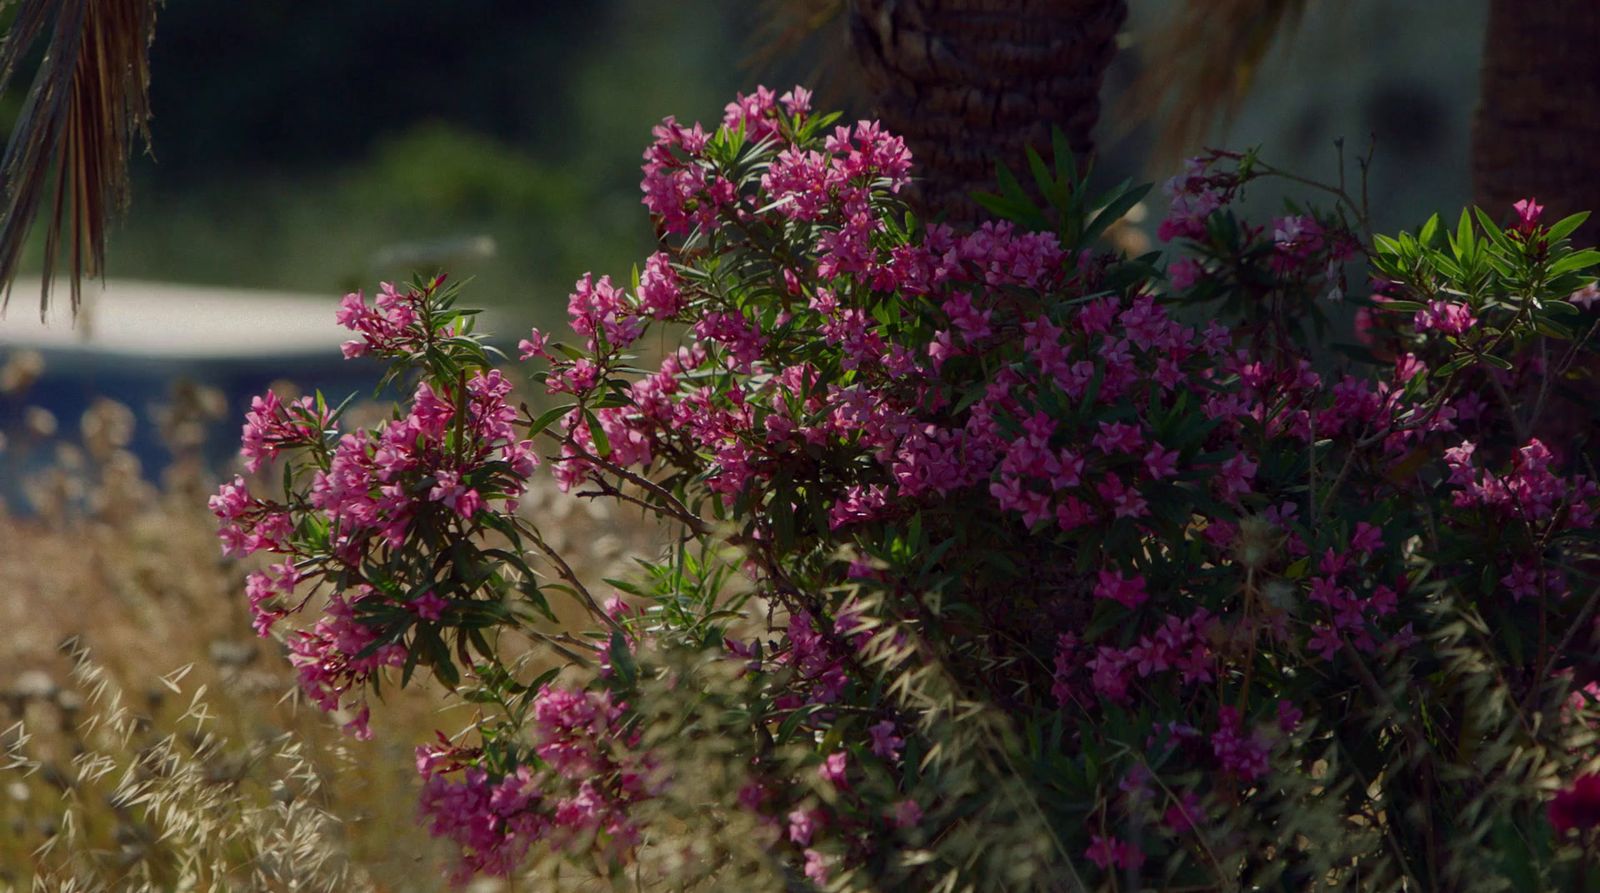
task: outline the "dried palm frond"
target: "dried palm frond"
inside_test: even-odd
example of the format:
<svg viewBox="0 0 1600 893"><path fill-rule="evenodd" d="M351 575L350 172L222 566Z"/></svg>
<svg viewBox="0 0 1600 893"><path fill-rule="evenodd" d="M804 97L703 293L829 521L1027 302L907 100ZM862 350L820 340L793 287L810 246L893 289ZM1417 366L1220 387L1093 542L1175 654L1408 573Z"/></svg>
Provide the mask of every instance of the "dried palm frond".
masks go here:
<svg viewBox="0 0 1600 893"><path fill-rule="evenodd" d="M820 106L836 105L860 98L855 92L859 86L859 79L854 77L854 59L846 35L845 22L848 0L763 0L757 9L748 53L743 63L746 70L764 79L797 60L806 60L808 64L800 80L817 91Z"/></svg>
<svg viewBox="0 0 1600 893"><path fill-rule="evenodd" d="M111 213L126 204L128 154L135 134L148 141L148 56L159 0L18 0L13 24L0 45L0 95L9 87L31 50L42 43L43 55L0 164L0 282L7 304L26 239L47 193L52 194L44 244L40 315L49 305L52 281L63 260L70 280L72 309L78 310L82 276L103 274L106 227ZM14 4L0 0L0 10Z"/></svg>
<svg viewBox="0 0 1600 893"><path fill-rule="evenodd" d="M1142 72L1131 89L1123 115L1130 122L1158 120L1154 161L1166 164L1201 141L1214 122L1231 118L1251 85L1263 60L1278 40L1296 29L1311 0L1183 0L1165 24L1141 43Z"/></svg>

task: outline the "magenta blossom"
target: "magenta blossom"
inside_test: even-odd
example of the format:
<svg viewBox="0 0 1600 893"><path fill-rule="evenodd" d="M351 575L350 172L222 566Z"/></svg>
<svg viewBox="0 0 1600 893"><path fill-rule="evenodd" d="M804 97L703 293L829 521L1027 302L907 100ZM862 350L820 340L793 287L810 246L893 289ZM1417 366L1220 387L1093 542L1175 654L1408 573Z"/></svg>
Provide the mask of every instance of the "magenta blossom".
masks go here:
<svg viewBox="0 0 1600 893"><path fill-rule="evenodd" d="M1533 232L1544 210L1544 206L1537 203L1536 199L1530 197L1516 202L1513 207L1517 217L1516 229L1525 235Z"/></svg>
<svg viewBox="0 0 1600 893"><path fill-rule="evenodd" d="M1600 824L1600 774L1591 773L1583 775L1574 780L1571 786L1558 793L1551 801L1548 808L1549 820L1559 836L1573 829L1584 831Z"/></svg>

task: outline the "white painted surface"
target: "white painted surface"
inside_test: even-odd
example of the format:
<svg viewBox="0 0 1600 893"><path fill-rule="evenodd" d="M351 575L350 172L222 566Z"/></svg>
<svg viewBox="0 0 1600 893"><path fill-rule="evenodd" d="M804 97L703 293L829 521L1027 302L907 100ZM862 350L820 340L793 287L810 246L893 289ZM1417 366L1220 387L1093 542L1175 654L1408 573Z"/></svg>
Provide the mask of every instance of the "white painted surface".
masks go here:
<svg viewBox="0 0 1600 893"><path fill-rule="evenodd" d="M48 318L41 323L37 309L38 280L19 280L13 288L9 306L0 322L0 348L28 348L200 360L338 352L340 343L353 336L334 321L340 297L127 280L84 283L83 306L76 323L70 318L68 290L58 281Z"/></svg>

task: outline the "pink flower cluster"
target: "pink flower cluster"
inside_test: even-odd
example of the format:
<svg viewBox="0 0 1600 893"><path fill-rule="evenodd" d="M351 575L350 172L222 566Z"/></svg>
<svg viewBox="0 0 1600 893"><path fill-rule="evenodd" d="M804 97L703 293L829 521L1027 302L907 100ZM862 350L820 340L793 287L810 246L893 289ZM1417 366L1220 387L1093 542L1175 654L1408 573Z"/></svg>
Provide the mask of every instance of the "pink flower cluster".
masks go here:
<svg viewBox="0 0 1600 893"><path fill-rule="evenodd" d="M1456 488L1451 496L1454 507L1482 515L1482 523L1469 518L1457 519L1460 524L1487 523L1498 529L1511 522L1526 532L1526 540L1513 540L1503 545L1502 566L1508 570L1498 579L1515 602L1545 596L1563 597L1569 592L1565 574L1542 559L1543 544L1569 532L1593 530L1600 515L1600 485L1583 475L1563 476L1551 471L1554 455L1536 438L1512 453L1509 468L1501 475L1479 467L1476 460L1477 443L1466 439L1443 453L1449 472L1448 482Z"/></svg>
<svg viewBox="0 0 1600 893"><path fill-rule="evenodd" d="M428 297L444 283L441 275L422 290L411 289L401 292L393 283L382 283L378 294L371 305L367 304L364 294L358 291L345 296L336 315L336 320L340 325L357 333L360 337L344 342L342 349L346 359L368 355L403 356L434 337L448 337L450 333L442 327L432 328L422 312Z"/></svg>
<svg viewBox="0 0 1600 893"><path fill-rule="evenodd" d="M687 129L670 117L654 129L655 140L645 152L645 176L641 185L646 206L659 221L663 232L685 236L696 228L711 229L715 227L718 208L732 201L735 189L730 181L709 176L705 168L697 162L706 149L707 135L698 123Z"/></svg>
<svg viewBox="0 0 1600 893"><path fill-rule="evenodd" d="M422 519L433 529L469 531L487 509L512 511L538 461L530 442L516 438L516 411L508 402L512 384L499 372L478 370L449 385L417 384L406 414L373 430L339 434L332 411L308 397L287 405L271 392L255 399L244 427L241 452L252 473L283 452L299 453L306 460L292 476L312 470L300 501L283 504L253 497L242 476L222 485L210 501L225 553L241 556L263 551L285 556L285 560L247 575L246 591L257 632L265 637L279 620L305 606L309 593L296 600L297 587L307 579L335 579L352 568L360 581L367 573L364 562L381 550L404 550ZM304 692L325 711L353 705L358 714L347 727L365 737L367 711L360 691L378 670L405 662L406 645L392 640L364 654L378 639L374 627L359 608L392 598L363 583L331 593L322 616L308 630L291 631L286 640ZM385 284L374 309L352 294L340 308L339 321L363 335L358 348L347 347L347 355L371 351L407 358L428 348L429 339L451 337L449 327L429 328L440 279L425 288L401 292ZM452 600L431 587L403 603L418 623L440 623L450 610ZM321 515L308 534L297 533L298 514Z"/></svg>
<svg viewBox="0 0 1600 893"><path fill-rule="evenodd" d="M638 802L652 796L653 769L647 756L637 752L635 737L624 733L624 707L602 692L544 686L535 695L530 713L532 749L526 760L495 775L483 766L482 752L465 751L445 743L417 748L417 767L425 782L418 813L434 836L449 839L461 849L457 877L464 880L477 873L505 877L519 868L532 844L543 841L557 849L576 851L594 848L612 860L625 860L638 844L641 831L627 815Z"/></svg>
<svg viewBox="0 0 1600 893"><path fill-rule="evenodd" d="M219 519L219 533L224 554L235 557L244 557L259 551L283 553L291 549L289 542L293 531L293 521L289 513L253 497L242 477L235 477L233 481L222 485L208 503L212 513Z"/></svg>
<svg viewBox="0 0 1600 893"><path fill-rule="evenodd" d="M1161 684L1160 675L1174 673L1174 682L1187 687L1212 682L1218 659L1211 646L1221 625L1203 608L1185 618L1167 615L1156 632L1140 637L1134 645L1123 649L1110 644L1097 646L1092 656L1086 657L1075 637L1064 637L1058 642L1055 659L1054 690L1057 701L1064 706L1071 700L1085 707L1092 703L1080 695L1089 693L1111 704L1129 704L1138 686ZM1073 679L1081 673L1089 674L1089 691Z"/></svg>
<svg viewBox="0 0 1600 893"><path fill-rule="evenodd" d="M1452 499L1458 508L1482 508L1532 524L1557 524L1562 529L1592 529L1596 519L1596 498L1600 496L1600 485L1582 475L1563 477L1550 470L1554 455L1539 440L1533 439L1514 453L1508 471L1501 476L1479 468L1473 458L1478 446L1472 441L1464 441L1445 451L1445 460L1450 472L1450 483L1459 486Z"/></svg>
<svg viewBox="0 0 1600 893"><path fill-rule="evenodd" d="M1146 857L1141 848L1135 843L1123 840L1113 836L1092 834L1090 846L1084 852L1085 857L1102 870L1109 871L1120 869L1136 872L1144 864Z"/></svg>
<svg viewBox="0 0 1600 893"><path fill-rule="evenodd" d="M1158 227L1158 238L1164 242L1180 239L1202 240L1206 233L1206 219L1231 201L1238 186L1238 178L1231 174L1212 171L1211 167L1222 156L1214 155L1189 159L1182 174L1173 177L1164 184L1163 189L1170 201L1169 214Z"/></svg>
<svg viewBox="0 0 1600 893"><path fill-rule="evenodd" d="M777 155L761 181L762 188L777 205L784 217L801 221L817 221L842 212L846 221L870 213L868 202L874 179L885 178L890 191L896 191L908 181L911 157L902 139L884 132L875 122L862 121L855 128L839 126L824 144L825 151L809 150L790 145Z"/></svg>
<svg viewBox="0 0 1600 893"><path fill-rule="evenodd" d="M449 840L459 848L459 858L452 877L460 885L477 875L508 877L520 868L531 846L546 835L548 818L539 808L542 800L530 769L525 766L497 779L477 767L465 769L459 781L427 772L419 800L419 814L433 836ZM419 750L419 766L429 764L432 758Z"/></svg>
<svg viewBox="0 0 1600 893"><path fill-rule="evenodd" d="M1475 325L1476 319L1468 306L1462 303L1440 299L1428 302L1424 309L1416 313L1414 322L1417 332L1436 331L1445 335L1458 337L1464 334Z"/></svg>
<svg viewBox="0 0 1600 893"><path fill-rule="evenodd" d="M517 439L512 424L517 412L506 402L512 385L497 371L474 373L460 393L438 393L427 381L418 384L407 416L381 425L375 432L352 432L340 437L325 471L315 472L308 501L333 525L335 553L354 561L376 536L391 549L404 544L419 513L443 509L468 525L491 499L513 509L538 461L529 441Z"/></svg>
<svg viewBox="0 0 1600 893"><path fill-rule="evenodd" d="M323 616L310 631L294 631L286 640L301 689L321 710L332 712L351 706L356 712L345 728L361 740L370 738L369 711L364 694L364 686L379 669L400 666L405 661L405 649L397 643L377 644L377 635L371 627L360 622L356 615L359 605L375 596L369 587L361 587L349 597L335 592L329 599Z"/></svg>
<svg viewBox="0 0 1600 893"><path fill-rule="evenodd" d="M799 678L794 691L781 697L777 705L778 709L796 709L806 703L829 704L838 701L850 679L845 669L845 657L835 645L816 628L816 622L810 614L801 611L791 616L788 629L789 650L779 658L779 662L793 667Z"/></svg>
<svg viewBox="0 0 1600 893"><path fill-rule="evenodd" d="M1551 800L1548 806L1549 819L1558 836L1564 836L1575 829L1585 833L1590 829L1600 825L1600 774L1591 773L1580 776Z"/></svg>
<svg viewBox="0 0 1600 893"><path fill-rule="evenodd" d="M333 422L327 410L318 408L310 396L285 404L272 392L253 398L241 435L241 453L248 471L255 473L282 451L321 443Z"/></svg>

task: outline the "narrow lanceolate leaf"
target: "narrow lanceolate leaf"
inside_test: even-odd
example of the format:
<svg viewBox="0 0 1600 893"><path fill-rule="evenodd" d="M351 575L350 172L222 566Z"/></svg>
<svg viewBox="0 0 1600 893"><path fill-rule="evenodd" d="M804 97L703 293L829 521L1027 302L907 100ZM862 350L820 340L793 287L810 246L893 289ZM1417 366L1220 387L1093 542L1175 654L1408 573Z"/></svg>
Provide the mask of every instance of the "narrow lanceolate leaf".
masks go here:
<svg viewBox="0 0 1600 893"><path fill-rule="evenodd" d="M160 0L19 0L13 24L0 44L0 94L11 88L31 51L42 47L42 57L0 163L0 280L7 303L30 228L48 200L42 271L41 316L48 307L53 277L63 270L69 278L72 308L78 309L83 275L103 275L106 227L112 213L127 204L127 159L135 137L148 141L148 51Z"/></svg>

